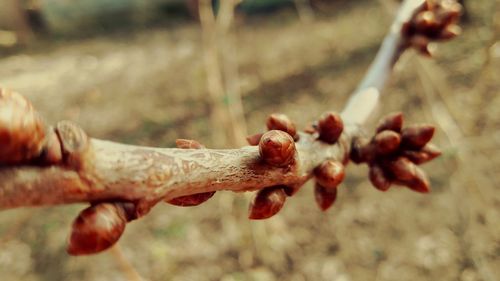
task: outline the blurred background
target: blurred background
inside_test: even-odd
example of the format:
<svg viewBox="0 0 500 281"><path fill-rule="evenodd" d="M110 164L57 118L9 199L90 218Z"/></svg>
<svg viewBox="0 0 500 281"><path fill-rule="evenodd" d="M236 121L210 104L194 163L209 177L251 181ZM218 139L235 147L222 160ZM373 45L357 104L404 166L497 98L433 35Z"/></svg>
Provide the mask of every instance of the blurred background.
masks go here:
<svg viewBox="0 0 500 281"><path fill-rule="evenodd" d="M438 126L435 142L444 150L444 156L423 167L431 177L433 192L424 196L399 187L382 194L368 183L366 167L349 166L347 178L332 209L324 214L316 208L310 183L289 200L279 215L265 221L248 221L247 214L249 195L219 192L209 201L197 207L183 208L162 204L157 205L150 215L129 225L118 246L97 256L71 257L66 254L65 243L73 219L85 205L0 211L0 280L257 280L261 281L284 280L439 280L484 281L499 280L500 272L500 99L500 0L465 0L466 14L462 23L463 35L448 43L439 45L434 59L421 58L412 51L406 53L397 66L383 97L380 114L403 110L408 123L430 122ZM263 130L266 116L274 112L286 113L301 128L327 110L340 110L369 65L397 9L399 1L297 0L192 1L172 0L0 0L0 85L15 90L28 97L50 123L65 119L76 121L93 137L140 145L173 147L177 138L194 138L213 148L244 146L244 136ZM372 129L376 118L366 128Z"/></svg>

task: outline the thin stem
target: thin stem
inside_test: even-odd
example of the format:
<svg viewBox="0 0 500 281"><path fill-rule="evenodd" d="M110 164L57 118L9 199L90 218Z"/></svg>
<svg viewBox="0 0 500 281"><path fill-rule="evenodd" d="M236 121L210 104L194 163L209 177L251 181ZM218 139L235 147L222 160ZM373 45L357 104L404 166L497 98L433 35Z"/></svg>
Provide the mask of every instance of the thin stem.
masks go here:
<svg viewBox="0 0 500 281"><path fill-rule="evenodd" d="M90 152L85 157L82 170L76 171L56 166L44 168L27 166L13 167L0 170L0 210L16 207L116 200L136 201L145 205L162 200L167 200L186 195L218 190L229 190L238 192L256 190L275 185L299 186L309 179L314 168L325 159L337 159L342 162L346 162L349 145L347 134L337 145L330 145L316 141L313 136L303 134L297 145L297 154L295 162L292 166L283 168L270 166L262 162L257 147L245 147L238 149L214 150L210 149L196 150L151 148L128 145L92 139Z"/></svg>
<svg viewBox="0 0 500 281"><path fill-rule="evenodd" d="M404 40L401 33L403 24L410 19L415 9L422 4L425 0L405 0L399 10L395 19L392 24L388 33L385 37L381 46L374 60L363 79L347 103L342 113L342 117L346 123L361 125L367 121L374 112L379 103L380 95L392 72L393 67L405 49Z"/></svg>
<svg viewBox="0 0 500 281"><path fill-rule="evenodd" d="M331 145L318 141L318 135L300 134L300 139L296 144L297 151L292 165L285 167L276 167L263 163L257 146L223 150L207 149L198 150L153 148L128 145L93 139L83 155L78 155L79 163L78 167L70 167L60 164L47 167L25 166L4 166L0 170L0 209L5 209L19 207L87 202L123 200L136 202L143 214L160 200L167 200L187 195L219 190L229 190L238 192L258 190L269 186L282 185L299 188L312 176L314 168L327 159L347 163L352 138L359 134L359 125L363 124L372 113L377 103L382 89L388 79L394 65L403 50L403 38L399 35L403 22L408 21L416 8L421 4L423 0L406 0L399 12L372 66L344 110L343 117L348 129L344 131L339 141L335 144ZM210 92L216 100L223 89L216 53L211 40L209 55L206 56L206 64L218 67L208 79ZM215 23L206 6L200 5L200 17L202 21L208 21L213 28ZM203 33L213 41L212 30ZM69 145L74 144L74 140L70 139ZM209 5L208 1L201 1L205 5Z"/></svg>

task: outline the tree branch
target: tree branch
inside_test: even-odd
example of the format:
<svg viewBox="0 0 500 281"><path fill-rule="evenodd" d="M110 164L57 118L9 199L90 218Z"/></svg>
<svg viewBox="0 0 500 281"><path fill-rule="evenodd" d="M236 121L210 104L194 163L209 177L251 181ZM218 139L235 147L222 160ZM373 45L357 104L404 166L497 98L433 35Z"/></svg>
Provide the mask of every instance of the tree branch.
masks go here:
<svg viewBox="0 0 500 281"><path fill-rule="evenodd" d="M28 166L7 167L0 169L0 208L5 209L26 206L32 206L118 200L148 203L160 200L168 200L181 196L219 190L229 190L237 192L258 190L268 186L281 185L292 186L301 185L311 177L313 168L326 159L334 159L345 162L349 151L348 135L344 136L345 140L335 145L331 145L317 141L312 135L302 134L297 144L297 154L293 165L285 167L275 167L262 161L257 146L249 146L238 149L205 149L201 150L189 149L155 148L127 145L101 140L91 139L90 148L83 157L82 169L76 170L63 166L38 167Z"/></svg>
<svg viewBox="0 0 500 281"><path fill-rule="evenodd" d="M83 210L74 222L68 252L72 254L91 254L107 249L118 240L128 222L144 215L157 203L162 200L175 205L190 206L201 204L210 198L215 191L228 190L237 192L259 191L250 206L250 219L267 218L277 213L284 204L286 196L292 196L308 179L315 178L315 199L322 210L328 209L335 201L337 187L344 179L344 167L350 159L357 163L366 162L370 167L370 179L377 189L385 191L393 184L404 185L417 192L429 192L429 182L424 172L416 166L439 156L440 152L429 143L435 128L426 125L402 127L402 114L389 115L378 125L375 136L370 140L362 138L360 127L372 113L378 102L381 91L389 77L393 66L403 51L410 47L417 47L422 53L428 53L427 45L430 40L445 40L457 35L455 24L459 11L447 1L437 3L429 1L422 5L422 0L405 0L370 69L342 113L343 122L339 114L328 112L303 132L298 133L293 123L285 115L273 114L267 120L268 132L249 137L250 146L234 149L206 149L196 141L178 140L176 148L158 148L127 145L89 138L81 128L67 121L61 121L53 128L46 125L28 101L16 93L0 89L0 210L26 206L35 206L89 202L92 206Z"/></svg>

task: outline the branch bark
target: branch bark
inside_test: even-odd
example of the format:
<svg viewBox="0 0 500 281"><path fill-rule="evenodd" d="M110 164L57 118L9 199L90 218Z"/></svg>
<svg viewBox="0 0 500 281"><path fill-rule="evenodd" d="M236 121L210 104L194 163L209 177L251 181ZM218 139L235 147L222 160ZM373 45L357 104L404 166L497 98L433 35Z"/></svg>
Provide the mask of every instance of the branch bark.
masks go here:
<svg viewBox="0 0 500 281"><path fill-rule="evenodd" d="M137 202L142 206L146 207L160 200L168 200L181 196L219 190L229 190L237 192L252 191L275 185L300 186L312 176L312 170L325 159L335 159L346 162L350 146L350 137L345 135L340 143L332 145L317 141L313 135L301 134L301 138L296 145L297 149L294 164L284 167L271 166L262 161L257 146L249 146L237 149L204 149L200 150L188 149L140 147L95 139L91 139L89 148L82 157L83 161L79 170L63 165L46 167L28 166L5 167L0 170L0 209L5 209L26 206L32 206L120 200Z"/></svg>

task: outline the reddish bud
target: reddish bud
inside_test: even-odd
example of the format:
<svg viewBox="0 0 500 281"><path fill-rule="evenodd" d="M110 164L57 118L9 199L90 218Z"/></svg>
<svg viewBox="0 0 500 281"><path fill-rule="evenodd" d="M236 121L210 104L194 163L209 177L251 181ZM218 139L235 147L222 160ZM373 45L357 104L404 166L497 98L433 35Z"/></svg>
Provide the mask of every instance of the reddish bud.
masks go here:
<svg viewBox="0 0 500 281"><path fill-rule="evenodd" d="M268 130L279 130L283 131L287 133L295 139L297 136L296 126L295 125L286 115L282 114L271 114L268 118L266 124Z"/></svg>
<svg viewBox="0 0 500 281"><path fill-rule="evenodd" d="M263 133L259 133L257 134L256 134L249 136L246 137L247 142L252 146L255 146L259 144L260 140L262 137Z"/></svg>
<svg viewBox="0 0 500 281"><path fill-rule="evenodd" d="M372 148L368 139L363 137L357 137L353 139L350 154L350 158L353 162L358 164L363 162L367 162L370 161L373 156L373 153Z"/></svg>
<svg viewBox="0 0 500 281"><path fill-rule="evenodd" d="M334 189L343 181L345 174L344 167L341 163L330 160L326 160L314 169L314 174L317 182L322 186L330 189Z"/></svg>
<svg viewBox="0 0 500 281"><path fill-rule="evenodd" d="M425 146L432 138L435 130L434 126L430 125L422 124L423 125L418 125L407 127L402 130L402 145L410 149L416 150L421 148Z"/></svg>
<svg viewBox="0 0 500 281"><path fill-rule="evenodd" d="M89 207L82 211L73 223L67 251L71 255L85 255L97 253L106 250L117 242L124 231L127 220L124 209L118 204L110 203L100 203Z"/></svg>
<svg viewBox="0 0 500 281"><path fill-rule="evenodd" d="M442 153L441 151L436 145L431 143L427 143L421 150L421 152L426 153L431 157L430 161L431 160L437 157L439 157Z"/></svg>
<svg viewBox="0 0 500 281"><path fill-rule="evenodd" d="M205 202L212 197L215 193L215 191L211 192L207 192L194 194L185 196L181 196L167 201L166 202L173 205L184 207L190 207L199 205Z"/></svg>
<svg viewBox="0 0 500 281"><path fill-rule="evenodd" d="M384 165L384 166L391 174L396 180L403 181L407 181L412 179L415 177L417 166L408 159L403 157L396 158L398 159L387 161Z"/></svg>
<svg viewBox="0 0 500 281"><path fill-rule="evenodd" d="M448 40L453 38L461 34L462 30L459 25L452 24L447 26L440 32L439 37L439 39L444 40Z"/></svg>
<svg viewBox="0 0 500 281"><path fill-rule="evenodd" d="M271 217L278 213L284 205L286 199L286 195L282 186L276 186L272 187L268 187L263 189L258 192L249 206L249 213L248 217L255 220L262 219L266 219Z"/></svg>
<svg viewBox="0 0 500 281"><path fill-rule="evenodd" d="M259 149L261 158L267 163L274 166L285 166L291 164L294 158L295 152L295 144L293 138L287 133L282 131L276 130L272 130L263 134L263 135L259 143Z"/></svg>
<svg viewBox="0 0 500 281"><path fill-rule="evenodd" d="M417 192L424 193L428 193L430 190L430 183L428 178L424 171L423 172L420 168L416 167L415 171L415 175L412 179L405 181L398 182L398 183L406 186L412 190Z"/></svg>
<svg viewBox="0 0 500 281"><path fill-rule="evenodd" d="M334 188L333 189L324 187L319 184L316 184L314 190L315 200L317 204L322 211L325 211L331 207L335 201L337 196L337 190L338 189Z"/></svg>
<svg viewBox="0 0 500 281"><path fill-rule="evenodd" d="M414 163L418 165L421 164L428 162L440 156L441 155L441 151L434 145L430 143L426 144L421 150L415 151L410 150L404 151L403 150L402 156L406 157L407 158Z"/></svg>
<svg viewBox="0 0 500 281"><path fill-rule="evenodd" d="M407 37L411 46L419 50L422 54L430 56L431 54L428 45L429 41L434 40L443 40L450 39L456 36L460 33L460 28L455 25L460 15L462 7L455 0L435 1L428 0L422 7L413 17L410 22L404 25L402 29L403 35Z"/></svg>
<svg viewBox="0 0 500 281"><path fill-rule="evenodd" d="M342 133L344 127L343 122L341 118L337 113L331 112L327 112L321 117L318 123L319 139L325 142L332 144L338 140Z"/></svg>
<svg viewBox="0 0 500 281"><path fill-rule="evenodd" d="M387 155L391 154L395 152L399 149L401 141L401 137L397 132L391 131L386 130L379 133L373 138L372 142L375 152L379 155Z"/></svg>
<svg viewBox="0 0 500 281"><path fill-rule="evenodd" d="M400 112L396 112L398 113L393 113L385 116L385 117L380 120L377 126L376 131L378 133L385 130L388 130L400 133L403 125L403 114Z"/></svg>
<svg viewBox="0 0 500 281"><path fill-rule="evenodd" d="M34 109L29 101L22 96L14 92L0 88L0 163L7 164L17 164L28 161L39 156L42 151L42 147L44 143L45 131L43 120Z"/></svg>
<svg viewBox="0 0 500 281"><path fill-rule="evenodd" d="M176 139L176 146L177 148L186 149L200 149L205 148L202 144L195 140L185 139Z"/></svg>
<svg viewBox="0 0 500 281"><path fill-rule="evenodd" d="M383 170L380 166L375 164L375 165L370 166L369 171L369 178L373 186L382 191L386 191L390 188L391 184L391 182L385 174Z"/></svg>

